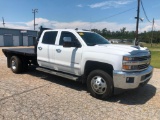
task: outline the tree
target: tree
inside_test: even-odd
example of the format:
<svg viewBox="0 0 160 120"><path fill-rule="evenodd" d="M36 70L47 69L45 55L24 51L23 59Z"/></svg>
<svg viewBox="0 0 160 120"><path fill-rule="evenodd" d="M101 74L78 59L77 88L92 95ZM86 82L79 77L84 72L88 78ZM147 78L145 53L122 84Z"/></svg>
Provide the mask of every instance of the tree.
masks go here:
<svg viewBox="0 0 160 120"><path fill-rule="evenodd" d="M108 39L127 39L134 40L135 38L135 31L126 31L126 27L121 28L119 31L111 31L106 29L108 28L105 28L101 30L96 29L92 29L91 31L101 34L103 36ZM152 33L150 30L149 32L145 31L144 32L139 34L139 41L142 42L150 43ZM159 43L160 41L160 31L154 31L153 42L154 43Z"/></svg>

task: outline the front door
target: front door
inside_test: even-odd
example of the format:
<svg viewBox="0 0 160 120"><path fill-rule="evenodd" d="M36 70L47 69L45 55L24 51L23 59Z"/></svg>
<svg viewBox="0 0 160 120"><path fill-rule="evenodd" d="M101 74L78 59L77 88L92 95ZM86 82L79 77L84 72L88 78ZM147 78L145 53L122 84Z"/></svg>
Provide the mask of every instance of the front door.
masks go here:
<svg viewBox="0 0 160 120"><path fill-rule="evenodd" d="M72 74L76 75L80 75L80 64L82 53L82 46L81 48L73 47L63 47L63 38L66 37L71 37L71 40L75 42L79 42L74 34L70 32L64 32L66 31L62 32L61 31L60 41L59 39L59 44L60 45L56 46L55 55L55 60L56 70Z"/></svg>

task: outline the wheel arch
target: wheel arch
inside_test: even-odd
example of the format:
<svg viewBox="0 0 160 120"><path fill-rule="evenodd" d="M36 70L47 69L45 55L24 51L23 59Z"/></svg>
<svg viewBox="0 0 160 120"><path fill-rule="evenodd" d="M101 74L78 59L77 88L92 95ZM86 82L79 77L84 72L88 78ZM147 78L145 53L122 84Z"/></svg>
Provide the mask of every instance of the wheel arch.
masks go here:
<svg viewBox="0 0 160 120"><path fill-rule="evenodd" d="M86 79L90 72L94 70L98 69L102 70L106 72L113 78L113 71L114 69L112 65L107 63L100 62L94 61L90 61L90 60L86 62L84 69L84 76L83 74L84 78L83 82L85 83L86 81Z"/></svg>

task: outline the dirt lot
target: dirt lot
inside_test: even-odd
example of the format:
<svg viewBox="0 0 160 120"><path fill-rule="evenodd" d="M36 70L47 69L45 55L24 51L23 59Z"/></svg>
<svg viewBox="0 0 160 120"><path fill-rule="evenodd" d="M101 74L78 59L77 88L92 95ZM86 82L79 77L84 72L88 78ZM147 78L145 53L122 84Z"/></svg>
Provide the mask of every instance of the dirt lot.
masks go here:
<svg viewBox="0 0 160 120"><path fill-rule="evenodd" d="M86 86L79 83L51 75L40 72L33 69L26 73L22 74L15 74L11 72L11 70L6 67L6 57L2 53L0 47L0 110L0 120L8 120L12 119L29 120L105 120L109 119L112 120L116 119L137 120L160 120L160 69L154 69L153 76L151 80L147 85L142 88L133 91L129 91L119 95L113 97L107 101L98 100L92 97L87 93Z"/></svg>

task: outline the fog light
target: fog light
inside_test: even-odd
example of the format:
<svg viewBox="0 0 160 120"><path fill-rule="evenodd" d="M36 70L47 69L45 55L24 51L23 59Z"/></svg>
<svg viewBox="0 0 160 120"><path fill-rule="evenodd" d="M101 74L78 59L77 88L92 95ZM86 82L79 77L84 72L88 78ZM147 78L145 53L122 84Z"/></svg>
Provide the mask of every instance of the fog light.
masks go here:
<svg viewBox="0 0 160 120"><path fill-rule="evenodd" d="M126 83L134 83L134 77L127 77L126 79Z"/></svg>

